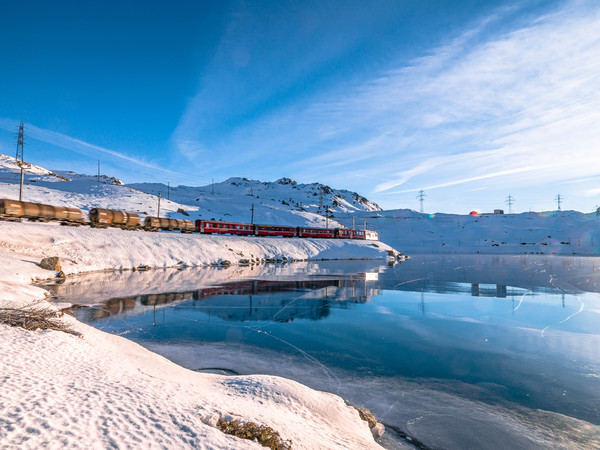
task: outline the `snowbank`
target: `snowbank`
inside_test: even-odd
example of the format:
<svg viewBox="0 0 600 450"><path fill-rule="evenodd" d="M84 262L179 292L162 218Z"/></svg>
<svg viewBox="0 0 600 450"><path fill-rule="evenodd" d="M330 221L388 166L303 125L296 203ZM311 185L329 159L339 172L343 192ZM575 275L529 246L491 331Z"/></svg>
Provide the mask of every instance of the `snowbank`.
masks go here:
<svg viewBox="0 0 600 450"><path fill-rule="evenodd" d="M226 435L215 427L218 418L231 419L235 418L269 426L278 431L283 439L292 441L294 448L377 448L366 423L361 421L356 410L334 395L315 391L290 380L269 376L226 377L189 371L123 338L106 334L68 318L73 327L84 335L79 337L55 331L32 332L0 325L0 350L3 356L0 360L0 371L3 379L2 400L0 404L0 438L3 448L109 448L262 448L259 444Z"/></svg>
<svg viewBox="0 0 600 450"><path fill-rule="evenodd" d="M153 233L140 231L128 231L117 229L94 229L86 226L78 227L64 227L57 224L0 222L0 263L6 260L0 283L17 282L21 290L24 282L29 282L33 279L53 277L53 273L41 269L36 265L43 257L60 256L63 271L68 274L102 270L127 270L141 266L162 267L249 263L265 260L346 259L387 259L389 252L398 253L389 246L381 242L327 239L279 238L268 238L228 236L211 236L170 232ZM12 296L5 283L2 298L7 301Z"/></svg>
<svg viewBox="0 0 600 450"><path fill-rule="evenodd" d="M54 331L31 331L0 325L0 372L3 382L0 406L0 440L5 448L73 447L86 448L128 447L149 448L261 448L259 444L226 435L215 427L218 418L248 421L272 427L286 440L291 440L294 448L377 448L367 424L360 419L357 411L335 395L315 391L290 380L269 376L226 377L189 371L123 338L106 334L65 316L65 320L81 337ZM186 235L175 233L155 233L63 227L55 224L15 223L0 222L0 307L18 307L38 301L47 306L45 289L31 285L32 280L47 278L55 273L39 268L38 262L45 256L60 256L64 273L70 274L107 269L129 269L143 265L159 267L219 264L226 260L236 264L242 260L287 259L385 259L392 248L379 242Z"/></svg>

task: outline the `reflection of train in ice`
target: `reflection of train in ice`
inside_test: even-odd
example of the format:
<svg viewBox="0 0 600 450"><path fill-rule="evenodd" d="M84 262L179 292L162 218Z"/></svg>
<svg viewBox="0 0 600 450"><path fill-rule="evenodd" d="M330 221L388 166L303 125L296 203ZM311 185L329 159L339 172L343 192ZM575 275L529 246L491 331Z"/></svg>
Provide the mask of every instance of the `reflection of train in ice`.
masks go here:
<svg viewBox="0 0 600 450"><path fill-rule="evenodd" d="M119 298L111 298L98 307L76 309L75 313L78 319L89 322L108 318L112 316L142 314L150 310L185 301L194 301L193 306L212 316L216 316L228 321L254 321L261 320L287 322L296 318L318 320L328 315L331 307L346 308L352 304L369 301L373 295L379 295L380 291L377 286L368 284L368 277L360 279L340 279L283 281L249 280L239 281L183 292L173 292L137 295Z"/></svg>
<svg viewBox="0 0 600 450"><path fill-rule="evenodd" d="M375 231L343 228L324 228L253 224L210 220L199 220L193 221L147 216L142 227L138 214L124 211L95 208L91 209L89 215L89 222L85 222L82 211L76 208L62 207L4 199L0 199L0 219L18 221L23 218L33 221L58 221L64 225L78 225L87 224L93 227L117 227L130 230L143 229L149 231L165 230L192 233L260 236L299 237L341 239L378 240L378 235Z"/></svg>

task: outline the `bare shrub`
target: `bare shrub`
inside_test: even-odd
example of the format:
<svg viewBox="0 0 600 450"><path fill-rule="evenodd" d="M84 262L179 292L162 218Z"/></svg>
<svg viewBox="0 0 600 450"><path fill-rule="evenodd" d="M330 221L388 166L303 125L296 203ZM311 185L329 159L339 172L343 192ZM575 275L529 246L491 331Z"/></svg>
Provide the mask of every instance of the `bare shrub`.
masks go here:
<svg viewBox="0 0 600 450"><path fill-rule="evenodd" d="M236 421L225 421L219 418L217 425L220 430L227 434L233 435L239 438L251 440L255 440L263 446L275 450L291 450L292 446L292 440L287 440L283 441L278 432L267 426L259 425L249 422L242 424Z"/></svg>
<svg viewBox="0 0 600 450"><path fill-rule="evenodd" d="M64 314L49 307L45 307L38 303L34 303L20 308L0 308L0 324L4 324L15 327L20 327L30 331L34 331L39 329L44 330L50 330L61 331L73 335L80 336L81 334L73 330L60 319Z"/></svg>

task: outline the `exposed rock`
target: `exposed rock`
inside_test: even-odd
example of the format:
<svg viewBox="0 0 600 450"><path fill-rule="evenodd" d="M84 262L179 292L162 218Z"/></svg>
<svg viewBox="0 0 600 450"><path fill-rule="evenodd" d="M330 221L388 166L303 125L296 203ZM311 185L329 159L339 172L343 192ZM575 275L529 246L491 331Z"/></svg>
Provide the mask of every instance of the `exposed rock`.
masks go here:
<svg viewBox="0 0 600 450"><path fill-rule="evenodd" d="M281 178L276 181L278 184L285 185L296 185L298 184L296 181L289 178L284 177L282 178Z"/></svg>
<svg viewBox="0 0 600 450"><path fill-rule="evenodd" d="M363 408L355 407L358 412L361 419L362 420L367 422L370 429L372 433L375 438L379 437L384 434L385 428L382 424L377 422L376 418L367 410Z"/></svg>
<svg viewBox="0 0 600 450"><path fill-rule="evenodd" d="M181 208L178 208L177 212L183 215L188 216L190 215L183 209Z"/></svg>
<svg viewBox="0 0 600 450"><path fill-rule="evenodd" d="M62 270L59 257L48 257L43 259L40 263L40 267L46 270L58 271Z"/></svg>
<svg viewBox="0 0 600 450"><path fill-rule="evenodd" d="M222 265L220 266L231 266L232 264L232 262L228 260L221 260L220 264Z"/></svg>

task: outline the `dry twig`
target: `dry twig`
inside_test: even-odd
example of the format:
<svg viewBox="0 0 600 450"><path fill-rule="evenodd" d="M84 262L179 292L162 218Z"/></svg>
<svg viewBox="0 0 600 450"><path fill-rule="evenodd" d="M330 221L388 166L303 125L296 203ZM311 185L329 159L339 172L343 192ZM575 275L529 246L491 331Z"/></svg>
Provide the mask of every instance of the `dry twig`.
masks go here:
<svg viewBox="0 0 600 450"><path fill-rule="evenodd" d="M80 333L73 330L59 318L64 314L51 308L41 306L35 303L27 305L22 308L0 308L0 324L5 324L11 326L23 328L27 330L34 331L39 329L44 330L50 329L51 330L60 331L80 337Z"/></svg>

